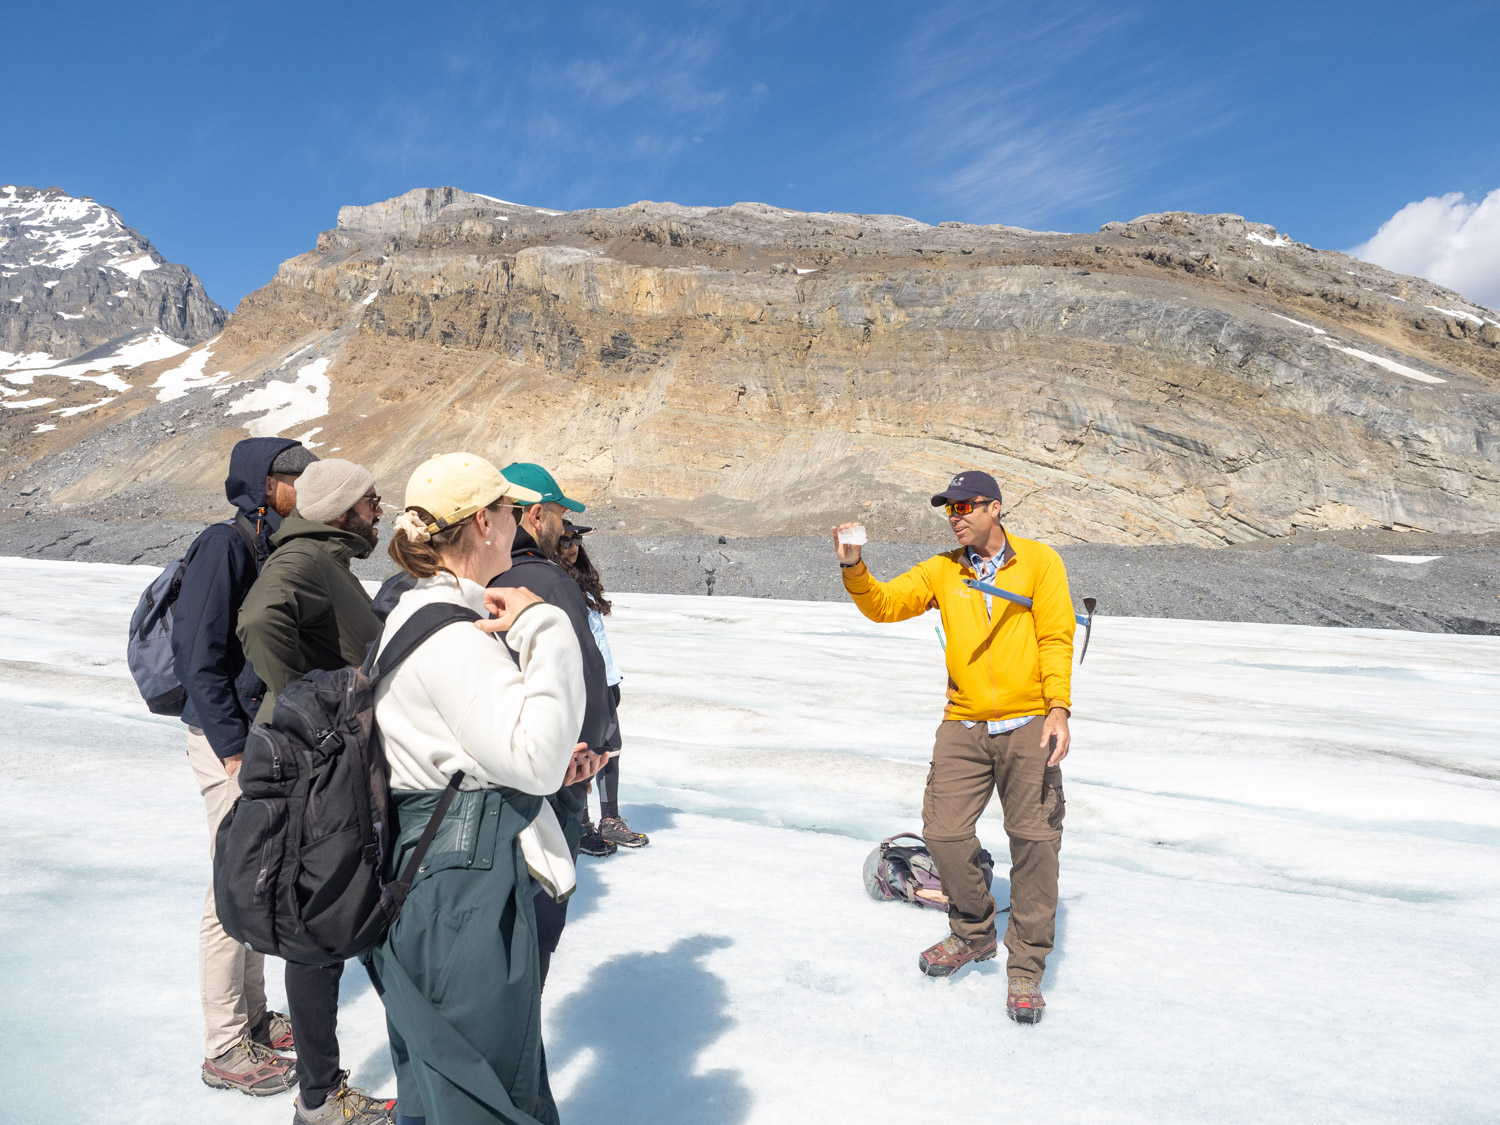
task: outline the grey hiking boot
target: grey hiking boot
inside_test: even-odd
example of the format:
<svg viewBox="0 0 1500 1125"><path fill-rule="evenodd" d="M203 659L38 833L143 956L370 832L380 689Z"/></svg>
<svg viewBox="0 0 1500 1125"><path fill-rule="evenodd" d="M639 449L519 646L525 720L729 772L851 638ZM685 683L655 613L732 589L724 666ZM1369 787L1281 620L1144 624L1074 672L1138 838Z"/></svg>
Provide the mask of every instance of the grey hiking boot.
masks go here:
<svg viewBox="0 0 1500 1125"><path fill-rule="evenodd" d="M649 844L649 837L644 834L631 830L622 817L605 817L599 822L598 833L607 842L623 847L638 848Z"/></svg>
<svg viewBox="0 0 1500 1125"><path fill-rule="evenodd" d="M293 1125L387 1125L395 1120L395 1099L373 1099L363 1091L347 1085L348 1071L341 1071L339 1087L316 1109L308 1110L301 1107L300 1100L295 1104Z"/></svg>
<svg viewBox="0 0 1500 1125"><path fill-rule="evenodd" d="M210 1087L221 1089L234 1089L251 1096L271 1096L288 1090L296 1083L296 1062L276 1054L268 1048L255 1042L247 1035L231 1050L216 1058L203 1060L202 1079Z"/></svg>
<svg viewBox="0 0 1500 1125"><path fill-rule="evenodd" d="M1010 976L1007 1003L1007 1014L1017 1023L1035 1024L1041 1022L1046 1006L1038 982L1025 976Z"/></svg>
<svg viewBox="0 0 1500 1125"><path fill-rule="evenodd" d="M295 1052L295 1043L292 1029L288 1015L267 1010L248 1033L253 1042L279 1052Z"/></svg>

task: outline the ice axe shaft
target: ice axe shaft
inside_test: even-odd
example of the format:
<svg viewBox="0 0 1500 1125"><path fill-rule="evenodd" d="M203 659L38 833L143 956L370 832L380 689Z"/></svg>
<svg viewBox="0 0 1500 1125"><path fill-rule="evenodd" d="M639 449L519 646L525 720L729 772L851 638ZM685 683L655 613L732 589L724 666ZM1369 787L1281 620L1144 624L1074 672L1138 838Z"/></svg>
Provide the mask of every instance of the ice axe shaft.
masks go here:
<svg viewBox="0 0 1500 1125"><path fill-rule="evenodd" d="M964 585L979 592L1000 598L1029 609L1033 607L1033 599L1000 588L977 579L964 579ZM1092 615L1097 604L1096 598L1083 598L1086 614L1075 614L1075 621L1085 627L1085 639L1079 658L1080 664L1086 653L1091 632Z"/></svg>

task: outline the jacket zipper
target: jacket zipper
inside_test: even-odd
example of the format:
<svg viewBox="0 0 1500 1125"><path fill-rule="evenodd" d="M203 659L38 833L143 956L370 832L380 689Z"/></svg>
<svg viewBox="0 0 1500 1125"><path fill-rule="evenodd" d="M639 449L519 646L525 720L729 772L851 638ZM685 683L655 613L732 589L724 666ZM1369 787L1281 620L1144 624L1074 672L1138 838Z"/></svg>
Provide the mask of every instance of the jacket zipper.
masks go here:
<svg viewBox="0 0 1500 1125"><path fill-rule="evenodd" d="M271 832L274 822L270 810L266 807L266 836L262 845L260 857L260 866L254 892L257 899L263 896L268 875L269 862L272 839Z"/></svg>

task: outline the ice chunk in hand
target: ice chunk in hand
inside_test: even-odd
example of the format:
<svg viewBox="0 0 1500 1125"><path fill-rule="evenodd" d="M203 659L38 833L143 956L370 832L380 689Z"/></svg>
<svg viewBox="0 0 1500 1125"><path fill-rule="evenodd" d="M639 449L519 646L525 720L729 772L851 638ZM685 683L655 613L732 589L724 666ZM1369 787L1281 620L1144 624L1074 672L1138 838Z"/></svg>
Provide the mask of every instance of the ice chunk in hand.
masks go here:
<svg viewBox="0 0 1500 1125"><path fill-rule="evenodd" d="M845 545L863 546L867 541L866 528L862 525L856 525L838 532L838 543Z"/></svg>

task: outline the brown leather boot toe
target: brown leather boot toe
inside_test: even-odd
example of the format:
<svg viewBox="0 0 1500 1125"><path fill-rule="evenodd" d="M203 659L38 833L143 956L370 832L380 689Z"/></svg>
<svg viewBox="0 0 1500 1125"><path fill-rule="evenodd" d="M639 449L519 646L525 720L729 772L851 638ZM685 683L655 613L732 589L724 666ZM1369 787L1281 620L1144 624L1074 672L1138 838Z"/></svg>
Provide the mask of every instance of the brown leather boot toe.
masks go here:
<svg viewBox="0 0 1500 1125"><path fill-rule="evenodd" d="M1007 1014L1017 1023L1035 1024L1041 1022L1046 1006L1038 981L1022 976L1011 976L1009 980L1009 986L1007 1002Z"/></svg>
<svg viewBox="0 0 1500 1125"><path fill-rule="evenodd" d="M950 933L943 941L925 950L919 958L919 969L926 975L936 977L949 976L966 963L992 959L997 953L997 936L993 933L974 942L967 942Z"/></svg>

